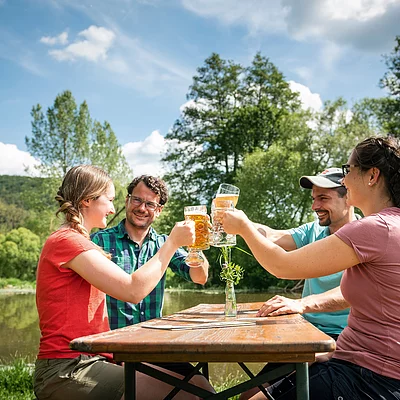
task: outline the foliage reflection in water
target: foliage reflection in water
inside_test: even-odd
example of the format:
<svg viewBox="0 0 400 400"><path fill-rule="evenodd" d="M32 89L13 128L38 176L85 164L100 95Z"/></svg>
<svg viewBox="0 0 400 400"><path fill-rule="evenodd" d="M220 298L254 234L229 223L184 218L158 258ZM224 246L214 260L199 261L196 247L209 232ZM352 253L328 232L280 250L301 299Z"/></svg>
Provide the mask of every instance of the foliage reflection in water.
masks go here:
<svg viewBox="0 0 400 400"><path fill-rule="evenodd" d="M0 342L0 364L10 364L15 358L23 358L30 363L34 362L37 352L40 336L36 306L34 293L14 294L4 293L0 295L0 337L2 338ZM164 311L163 314L166 315L203 303L217 303L222 304L226 301L224 292L217 293L213 293L201 291L167 291L165 297ZM216 363L210 363L210 374L211 380L215 383L223 383L226 377L238 377L239 380L243 375L240 368L236 364ZM273 294L253 293L239 293L236 294L237 303L266 301ZM250 369L256 373L263 366L260 364L251 364Z"/></svg>

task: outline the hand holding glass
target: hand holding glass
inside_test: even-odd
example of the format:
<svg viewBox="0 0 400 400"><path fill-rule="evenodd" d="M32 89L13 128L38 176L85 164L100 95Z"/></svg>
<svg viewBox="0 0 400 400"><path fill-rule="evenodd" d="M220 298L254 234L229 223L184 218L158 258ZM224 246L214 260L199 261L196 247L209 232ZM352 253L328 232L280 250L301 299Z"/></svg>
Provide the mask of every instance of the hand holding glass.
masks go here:
<svg viewBox="0 0 400 400"><path fill-rule="evenodd" d="M216 247L232 246L236 246L236 236L231 234L227 234L224 230L222 223L223 217L225 212L229 210L234 211L234 205L233 201L229 200L217 200L217 198L212 201L212 211L211 215L212 221L212 225L211 244Z"/></svg>
<svg viewBox="0 0 400 400"><path fill-rule="evenodd" d="M184 261L191 267L198 267L205 262L205 258L201 250L205 250L209 249L209 219L207 215L207 209L205 205L199 205L197 206L189 206L184 208L184 212L185 220L190 220L194 221L195 225L195 242L190 246L188 246L188 254Z"/></svg>

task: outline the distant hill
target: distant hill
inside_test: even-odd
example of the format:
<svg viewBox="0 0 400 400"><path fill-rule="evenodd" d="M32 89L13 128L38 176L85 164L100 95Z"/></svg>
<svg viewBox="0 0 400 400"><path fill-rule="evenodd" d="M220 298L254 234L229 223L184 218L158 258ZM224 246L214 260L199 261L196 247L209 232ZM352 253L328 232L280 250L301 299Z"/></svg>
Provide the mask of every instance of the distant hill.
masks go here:
<svg viewBox="0 0 400 400"><path fill-rule="evenodd" d="M38 235L42 238L46 237L52 229L53 225L52 222L55 218L55 212L57 209L57 204L54 199L57 187L59 184L58 180L47 178L39 178L23 176L0 175L0 232L5 233L15 228L24 227L30 230Z"/></svg>
<svg viewBox="0 0 400 400"><path fill-rule="evenodd" d="M55 194L54 192L51 199L46 197L50 195L49 191L54 184L54 180L47 178L41 178L24 176L4 175L0 175L0 200L7 204L14 204L15 206L29 209L33 206L32 201L43 203L50 205L50 203L55 204L54 198Z"/></svg>

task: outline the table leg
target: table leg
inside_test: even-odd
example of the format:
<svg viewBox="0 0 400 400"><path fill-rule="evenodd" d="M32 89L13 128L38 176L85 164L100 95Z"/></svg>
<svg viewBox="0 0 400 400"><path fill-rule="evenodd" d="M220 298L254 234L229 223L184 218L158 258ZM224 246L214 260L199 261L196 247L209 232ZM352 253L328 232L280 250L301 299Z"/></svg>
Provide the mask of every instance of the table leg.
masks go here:
<svg viewBox="0 0 400 400"><path fill-rule="evenodd" d="M202 369L202 372L206 379L209 380L209 367L208 363L203 363L203 365L201 369Z"/></svg>
<svg viewBox="0 0 400 400"><path fill-rule="evenodd" d="M136 363L126 362L125 361L124 368L125 392L125 399L128 400L136 400Z"/></svg>
<svg viewBox="0 0 400 400"><path fill-rule="evenodd" d="M296 395L298 400L309 400L309 384L308 363L306 362L304 363L296 363Z"/></svg>

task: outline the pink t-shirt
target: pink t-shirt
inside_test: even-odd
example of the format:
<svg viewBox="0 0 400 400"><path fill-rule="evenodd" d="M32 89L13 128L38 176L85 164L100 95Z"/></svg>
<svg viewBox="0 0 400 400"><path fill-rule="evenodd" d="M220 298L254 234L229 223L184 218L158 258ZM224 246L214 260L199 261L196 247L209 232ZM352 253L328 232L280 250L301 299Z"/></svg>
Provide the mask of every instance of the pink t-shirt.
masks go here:
<svg viewBox="0 0 400 400"><path fill-rule="evenodd" d="M60 229L52 234L45 243L40 256L37 273L36 303L39 315L39 322L41 334L38 358L74 358L83 353L69 349L69 342L76 338L108 331L109 327L105 299L105 294L94 287L71 269L62 266L84 251L97 248L95 244L74 230L68 229ZM110 354L103 354L110 358Z"/></svg>
<svg viewBox="0 0 400 400"><path fill-rule="evenodd" d="M353 248L361 262L344 272L341 283L341 290L345 299L351 304L351 308L348 320L348 325L339 337L334 357L351 362L371 370L379 374L400 380L400 208L392 207L354 222L347 224L334 234Z"/></svg>

